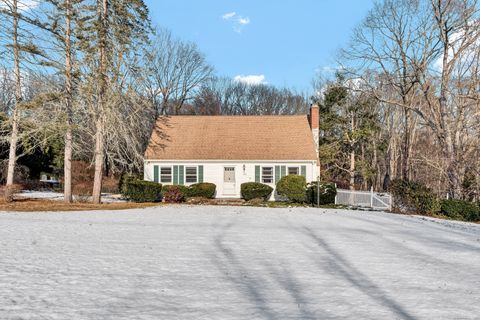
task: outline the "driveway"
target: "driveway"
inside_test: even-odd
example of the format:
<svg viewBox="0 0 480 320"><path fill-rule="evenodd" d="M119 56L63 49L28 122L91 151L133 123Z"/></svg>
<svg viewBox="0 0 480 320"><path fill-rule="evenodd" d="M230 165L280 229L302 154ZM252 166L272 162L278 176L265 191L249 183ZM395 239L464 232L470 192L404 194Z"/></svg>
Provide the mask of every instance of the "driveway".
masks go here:
<svg viewBox="0 0 480 320"><path fill-rule="evenodd" d="M0 319L314 319L480 319L480 226L418 217L344 210L305 209L301 208L279 209L236 207L169 206L125 211L57 213L0 213Z"/></svg>

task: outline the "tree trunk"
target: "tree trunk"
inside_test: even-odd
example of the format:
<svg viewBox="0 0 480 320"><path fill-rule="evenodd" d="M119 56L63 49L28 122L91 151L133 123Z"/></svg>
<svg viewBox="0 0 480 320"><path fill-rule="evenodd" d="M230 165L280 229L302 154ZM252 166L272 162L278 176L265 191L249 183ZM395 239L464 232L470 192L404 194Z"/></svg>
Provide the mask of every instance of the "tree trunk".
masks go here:
<svg viewBox="0 0 480 320"><path fill-rule="evenodd" d="M17 0L12 1L13 24L12 29L13 43L14 61L15 83L15 103L14 108L12 114L12 128L10 140L9 156L7 176L7 180L6 183L7 187L13 185L14 181L14 177L16 161L16 151L18 140L18 127L19 115L18 106L22 99L21 83L20 64L20 58L18 42L18 5Z"/></svg>
<svg viewBox="0 0 480 320"><path fill-rule="evenodd" d="M101 201L101 193L103 173L104 156L104 152L103 121L102 117L98 117L96 124L96 130L95 153L95 161L94 182L92 194L92 199L93 203L99 204Z"/></svg>
<svg viewBox="0 0 480 320"><path fill-rule="evenodd" d="M349 171L350 175L350 190L355 190L355 142L352 140L350 142L350 149L351 147L350 156L350 167ZM355 117L353 113L352 112L351 119L351 134L353 135L355 128ZM354 139L352 136L351 139Z"/></svg>
<svg viewBox="0 0 480 320"><path fill-rule="evenodd" d="M409 180L410 176L409 172L410 144L410 111L406 108L404 108L404 130L403 153L402 158L401 169L402 179L405 180Z"/></svg>
<svg viewBox="0 0 480 320"><path fill-rule="evenodd" d="M101 202L101 193L103 173L104 155L104 125L103 120L105 108L105 99L107 80L107 75L106 68L107 70L106 49L107 17L108 13L107 0L97 0L97 11L99 22L98 30L97 30L99 37L99 46L100 78L99 76L100 86L97 106L98 105L96 125L95 146L95 163L94 182L92 194L92 201L97 204Z"/></svg>
<svg viewBox="0 0 480 320"><path fill-rule="evenodd" d="M355 190L355 152L353 149L350 153L350 171L349 169L350 177L350 190Z"/></svg>
<svg viewBox="0 0 480 320"><path fill-rule="evenodd" d="M72 127L71 129L72 121L72 79L71 48L71 4L70 0L65 0L66 14L66 24L65 47L65 91L65 100L67 120L67 129L65 135L64 165L64 201L68 203L72 203L72 173L71 169L72 157Z"/></svg>

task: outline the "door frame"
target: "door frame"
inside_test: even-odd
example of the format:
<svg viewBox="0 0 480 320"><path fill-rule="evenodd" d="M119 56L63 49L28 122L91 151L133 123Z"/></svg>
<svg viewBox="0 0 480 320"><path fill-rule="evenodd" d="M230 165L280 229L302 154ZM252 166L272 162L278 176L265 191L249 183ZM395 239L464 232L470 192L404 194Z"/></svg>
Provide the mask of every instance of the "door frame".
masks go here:
<svg viewBox="0 0 480 320"><path fill-rule="evenodd" d="M237 195L236 188L236 168L235 166L231 166L225 165L221 168L223 168L223 195L230 196L235 196ZM233 182L226 182L225 179L226 175L225 177L226 169L228 168L232 168L233 174ZM228 186L231 188L226 188L224 187Z"/></svg>

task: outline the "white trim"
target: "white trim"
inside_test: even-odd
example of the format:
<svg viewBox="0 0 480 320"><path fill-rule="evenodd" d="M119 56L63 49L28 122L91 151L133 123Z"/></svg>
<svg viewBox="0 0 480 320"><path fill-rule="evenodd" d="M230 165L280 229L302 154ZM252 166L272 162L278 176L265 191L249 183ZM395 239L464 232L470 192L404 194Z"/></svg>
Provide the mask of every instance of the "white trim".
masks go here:
<svg viewBox="0 0 480 320"><path fill-rule="evenodd" d="M241 162L250 163L309 163L309 164L318 162L316 161L318 160L277 160L273 159L269 160L220 160L222 159L216 160L195 159L187 160L176 160L156 159L149 159L143 161L147 163L153 162L176 163L202 162L207 163L216 163L220 162L235 163Z"/></svg>
<svg viewBox="0 0 480 320"><path fill-rule="evenodd" d="M301 175L301 167L297 166L287 166L286 171L286 175L289 175L290 174L289 171L290 168L294 168L298 170L297 171L296 175Z"/></svg>
<svg viewBox="0 0 480 320"><path fill-rule="evenodd" d="M184 183L185 185L189 185L198 183L198 171L199 173L198 165L190 165L188 166L184 166ZM195 168L195 182L187 182L187 168Z"/></svg>
<svg viewBox="0 0 480 320"><path fill-rule="evenodd" d="M275 165L267 165L263 166L260 166L260 181L261 183L269 185L270 184L275 184ZM265 168L270 168L271 170L271 183L265 182L264 183L264 178L263 169Z"/></svg>
<svg viewBox="0 0 480 320"><path fill-rule="evenodd" d="M166 166L168 165L162 166L163 165L158 165L159 169L159 183L164 184L172 184L173 182L173 167L171 166ZM170 170L170 182L162 182L162 168L169 168Z"/></svg>

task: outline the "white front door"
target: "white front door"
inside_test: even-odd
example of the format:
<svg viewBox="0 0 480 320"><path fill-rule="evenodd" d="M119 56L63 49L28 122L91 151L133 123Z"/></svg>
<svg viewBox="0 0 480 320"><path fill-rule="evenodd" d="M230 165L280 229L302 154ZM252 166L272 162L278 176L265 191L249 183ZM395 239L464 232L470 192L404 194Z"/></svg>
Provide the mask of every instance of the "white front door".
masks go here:
<svg viewBox="0 0 480 320"><path fill-rule="evenodd" d="M224 177L223 194L226 195L234 195L236 194L235 189L236 191L235 178L235 167L224 167Z"/></svg>

